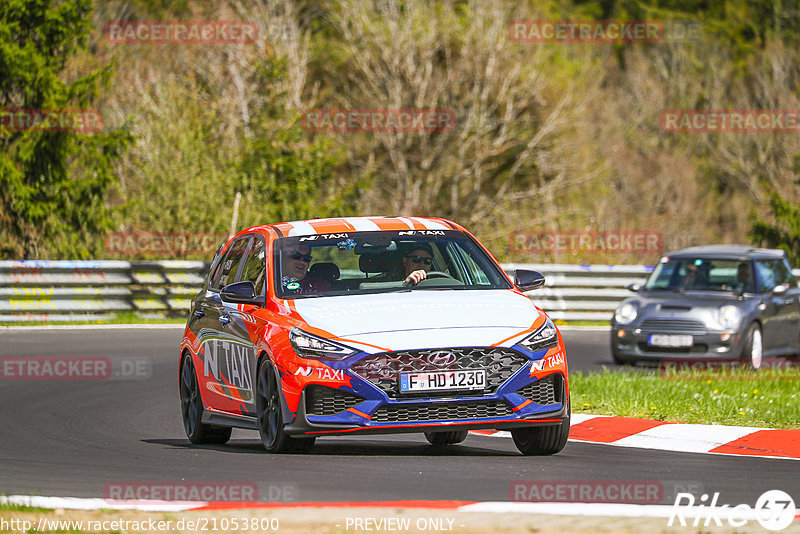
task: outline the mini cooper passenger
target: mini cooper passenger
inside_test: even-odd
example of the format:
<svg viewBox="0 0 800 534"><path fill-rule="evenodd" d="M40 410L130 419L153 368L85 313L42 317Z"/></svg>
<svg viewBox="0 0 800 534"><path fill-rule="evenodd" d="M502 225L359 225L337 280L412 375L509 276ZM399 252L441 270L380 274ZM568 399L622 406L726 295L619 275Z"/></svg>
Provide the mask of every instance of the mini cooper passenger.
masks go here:
<svg viewBox="0 0 800 534"><path fill-rule="evenodd" d="M689 357L710 360L738 360L754 368L760 368L764 356L772 357L797 355L800 350L800 292L784 251L732 245L712 245L688 248L663 257L643 287L636 285L628 287L638 295L627 299L618 307L612 319L611 350L616 363L629 363Z"/></svg>
<svg viewBox="0 0 800 534"><path fill-rule="evenodd" d="M423 433L431 444L439 446L463 442L469 429L509 429L519 450L526 455L553 454L564 448L569 432L570 410L566 354L561 334L548 317L522 292L542 286L545 280L538 272L518 270L512 283L488 251L465 228L444 219L409 217L367 217L309 220L259 226L242 231L217 251L203 290L194 297L179 354L179 387L184 427L191 443L226 443L233 427L258 430L266 450L273 453L310 451L317 437L388 433Z"/></svg>

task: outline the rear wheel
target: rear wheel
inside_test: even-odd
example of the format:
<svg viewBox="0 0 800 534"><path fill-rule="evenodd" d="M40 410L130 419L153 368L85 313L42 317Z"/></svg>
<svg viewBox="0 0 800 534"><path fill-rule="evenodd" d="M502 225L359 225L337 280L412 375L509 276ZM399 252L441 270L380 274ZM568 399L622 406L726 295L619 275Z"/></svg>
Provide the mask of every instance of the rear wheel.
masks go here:
<svg viewBox="0 0 800 534"><path fill-rule="evenodd" d="M760 369L763 356L763 339L760 326L756 323L752 323L748 329L745 337L744 348L742 354L742 360L753 369Z"/></svg>
<svg viewBox="0 0 800 534"><path fill-rule="evenodd" d="M315 442L315 438L293 438L285 433L280 398L280 390L273 366L270 360L265 357L259 365L258 372L256 402L256 409L258 428L262 442L267 451L271 453L296 452L307 452L311 450Z"/></svg>
<svg viewBox="0 0 800 534"><path fill-rule="evenodd" d="M456 431L434 432L426 432L424 433L427 440L431 445L438 446L442 446L460 443L464 441L468 434L468 430L454 430Z"/></svg>
<svg viewBox="0 0 800 534"><path fill-rule="evenodd" d="M232 428L215 426L202 423L203 408L195 369L191 354L185 354L181 366L180 392L182 417L187 436L193 444L224 444L230 439Z"/></svg>
<svg viewBox="0 0 800 534"><path fill-rule="evenodd" d="M519 451L525 455L551 455L560 452L566 444L569 433L571 406L568 404L566 416L560 424L548 426L534 426L515 429L511 430L513 440Z"/></svg>

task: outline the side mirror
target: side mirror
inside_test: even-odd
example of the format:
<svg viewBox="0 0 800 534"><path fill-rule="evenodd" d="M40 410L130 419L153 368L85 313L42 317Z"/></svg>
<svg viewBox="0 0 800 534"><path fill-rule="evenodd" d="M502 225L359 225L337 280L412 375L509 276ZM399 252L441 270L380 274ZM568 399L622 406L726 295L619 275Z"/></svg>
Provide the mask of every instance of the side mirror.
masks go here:
<svg viewBox="0 0 800 534"><path fill-rule="evenodd" d="M777 285L773 290L773 294L777 296L779 296L783 295L787 292L789 288L789 284L780 284L782 285Z"/></svg>
<svg viewBox="0 0 800 534"><path fill-rule="evenodd" d="M515 271L514 282L517 287L522 291L526 291L541 288L545 283L545 276L536 271L524 270L519 269Z"/></svg>
<svg viewBox="0 0 800 534"><path fill-rule="evenodd" d="M255 289L254 284L250 281L244 281L227 285L222 290L220 294L222 300L227 302L258 305L264 306L264 298L255 296Z"/></svg>
<svg viewBox="0 0 800 534"><path fill-rule="evenodd" d="M636 292L640 291L641 287L643 287L639 284L637 283L633 283L626 286L626 287L629 291Z"/></svg>

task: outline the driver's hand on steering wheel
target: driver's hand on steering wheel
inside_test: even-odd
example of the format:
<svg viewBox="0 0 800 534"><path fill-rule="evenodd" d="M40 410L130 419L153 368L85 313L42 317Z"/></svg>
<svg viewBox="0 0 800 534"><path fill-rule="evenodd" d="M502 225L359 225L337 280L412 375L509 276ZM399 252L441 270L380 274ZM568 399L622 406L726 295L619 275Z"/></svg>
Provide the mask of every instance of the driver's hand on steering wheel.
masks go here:
<svg viewBox="0 0 800 534"><path fill-rule="evenodd" d="M425 270L419 269L410 273L403 281L404 285L411 285L411 284L415 285L427 278L427 274Z"/></svg>

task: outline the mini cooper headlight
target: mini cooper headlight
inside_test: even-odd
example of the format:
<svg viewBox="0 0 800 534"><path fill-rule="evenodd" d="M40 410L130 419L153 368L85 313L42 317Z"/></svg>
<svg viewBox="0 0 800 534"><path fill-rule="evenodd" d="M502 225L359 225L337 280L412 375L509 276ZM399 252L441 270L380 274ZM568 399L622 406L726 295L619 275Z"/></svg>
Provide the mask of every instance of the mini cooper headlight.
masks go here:
<svg viewBox="0 0 800 534"><path fill-rule="evenodd" d="M616 310L614 315L616 323L623 325L628 324L635 320L638 314L636 306L630 303L624 303Z"/></svg>
<svg viewBox="0 0 800 534"><path fill-rule="evenodd" d="M739 327L742 318L742 314L738 307L731 305L726 305L719 308L718 313L718 321L723 330L733 330Z"/></svg>
<svg viewBox="0 0 800 534"><path fill-rule="evenodd" d="M305 332L296 327L291 330L289 335L291 344L298 356L305 358L310 358L336 360L342 360L356 353L356 350L346 346Z"/></svg>
<svg viewBox="0 0 800 534"><path fill-rule="evenodd" d="M547 348L549 348L557 345L558 341L557 334L557 329L549 318L546 319L545 323L532 334L519 342L520 345L533 352Z"/></svg>

